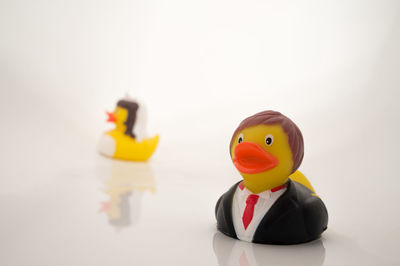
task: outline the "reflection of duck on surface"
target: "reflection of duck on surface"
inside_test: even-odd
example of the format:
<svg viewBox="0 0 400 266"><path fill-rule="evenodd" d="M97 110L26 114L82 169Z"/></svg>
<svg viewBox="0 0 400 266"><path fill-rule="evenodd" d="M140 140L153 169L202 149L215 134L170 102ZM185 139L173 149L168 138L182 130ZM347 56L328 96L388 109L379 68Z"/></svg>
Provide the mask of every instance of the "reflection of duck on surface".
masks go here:
<svg viewBox="0 0 400 266"><path fill-rule="evenodd" d="M321 240L316 241L300 245L283 246L259 245L243 241L234 240L218 232L214 234L213 241L213 249L219 265L222 266L250 266L273 265L285 265L290 266L294 265L299 266L319 266L323 265L325 258L325 249Z"/></svg>
<svg viewBox="0 0 400 266"><path fill-rule="evenodd" d="M112 161L112 174L105 182L105 193L109 196L109 200L107 202L103 202L100 212L106 212L110 224L116 227L122 227L127 226L134 222L138 219L140 207L140 203L143 192L148 191L155 192L155 182L152 170L147 163L131 163L120 161Z"/></svg>
<svg viewBox="0 0 400 266"><path fill-rule="evenodd" d="M278 112L270 111L264 111L245 119L235 131L231 140L230 153L235 166L239 171L244 180L235 184L224 194L219 199L215 209L218 229L223 233L229 236L250 242L270 244L293 244L305 242L318 238L327 227L328 215L324 204L316 194L307 179L297 170L303 158L303 140L300 130L291 120Z"/></svg>
<svg viewBox="0 0 400 266"><path fill-rule="evenodd" d="M107 121L115 123L116 128L105 133L101 138L99 148L101 153L107 156L120 159L138 161L145 161L151 156L156 148L159 139L158 135L151 138L145 138L145 111L143 106L134 101L125 99L118 101L117 106L113 113L107 113L109 117Z"/></svg>

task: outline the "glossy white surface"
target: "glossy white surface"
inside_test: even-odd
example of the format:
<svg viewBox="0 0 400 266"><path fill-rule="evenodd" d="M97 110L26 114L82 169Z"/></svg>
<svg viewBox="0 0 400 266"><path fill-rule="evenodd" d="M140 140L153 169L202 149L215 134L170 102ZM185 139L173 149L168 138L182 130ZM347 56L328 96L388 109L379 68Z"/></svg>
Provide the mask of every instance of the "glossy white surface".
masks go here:
<svg viewBox="0 0 400 266"><path fill-rule="evenodd" d="M3 159L8 164L2 164L1 195L2 220L0 229L2 254L1 265L113 265L260 265L275 262L281 265L392 265L398 264L397 243L399 235L397 182L394 167L380 175L374 156L362 155L356 149L345 154L331 150L327 155L305 160L305 164L312 164L306 172L326 203L330 214L329 228L320 240L308 244L293 246L271 246L255 245L227 238L215 230L214 205L217 199L238 177L229 161L224 145L213 144L215 151L223 149L224 156L202 156L211 150L196 144L197 154L190 148L180 147L182 154L169 152L167 143L162 143L152 161L148 163L133 163L111 160L95 154L93 142L76 141L75 145L66 146L62 144L39 153L32 142L25 151L26 162ZM364 169L355 166L354 154L358 154ZM329 167L333 164L342 164L341 168ZM21 153L24 147L14 145ZM377 149L370 152L376 155ZM42 144L48 140L42 139Z"/></svg>
<svg viewBox="0 0 400 266"><path fill-rule="evenodd" d="M0 1L0 148L0 265L14 266L31 265L308 265L400 265L398 244L400 237L399 124L400 10L399 1L330 1L323 5L318 1L304 5L299 2L277 1L114 1L6 1ZM240 178L229 159L228 146L232 132L243 118L263 109L276 109L292 118L299 126L305 138L305 158L301 167L327 206L330 218L328 229L321 239L304 245L288 246L255 245L230 239L216 232L214 210L216 199ZM102 131L106 131L104 109L112 109L117 99L132 88L131 94L138 94L148 106L150 133L160 133L160 144L153 158L146 164L115 161L102 157L95 150Z"/></svg>
<svg viewBox="0 0 400 266"><path fill-rule="evenodd" d="M139 264L143 265L240 265L261 265L267 262L277 262L281 265L333 265L338 264L391 265L399 262L397 255L398 222L397 205L385 204L386 199L397 201L398 197L390 194L396 190L390 186L383 189L370 188L358 175L344 187L336 182L351 177L325 173L323 177L332 181L325 181L321 178L314 178L321 195L326 201L331 218L328 230L321 240L302 245L285 247L256 245L230 239L216 232L213 212L216 199L236 178L225 157L219 169L202 167L207 161L196 161L185 165L162 162L159 157L148 164L120 162L98 156L90 150L75 154L75 159L63 159L61 164L69 163L68 167L52 167L47 160L25 170L18 169L19 165L8 165L9 171L18 172L2 179L2 222L1 233L2 265L86 265L90 264L107 265L114 263L121 265ZM104 202L109 202L109 213L104 212ZM324 172L318 166L312 173Z"/></svg>

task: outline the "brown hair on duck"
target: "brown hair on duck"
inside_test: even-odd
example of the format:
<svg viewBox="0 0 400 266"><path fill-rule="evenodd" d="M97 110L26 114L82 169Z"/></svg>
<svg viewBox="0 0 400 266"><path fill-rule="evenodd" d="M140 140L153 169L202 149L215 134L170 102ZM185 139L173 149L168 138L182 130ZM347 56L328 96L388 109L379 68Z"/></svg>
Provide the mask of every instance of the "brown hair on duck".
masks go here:
<svg viewBox="0 0 400 266"><path fill-rule="evenodd" d="M133 132L133 128L135 124L137 113L137 111L139 107L138 103L134 102L135 101L124 100L120 100L116 105L122 108L127 109L128 113L128 115L125 122L124 123L126 126L126 130L124 133L134 138L136 137L134 133Z"/></svg>

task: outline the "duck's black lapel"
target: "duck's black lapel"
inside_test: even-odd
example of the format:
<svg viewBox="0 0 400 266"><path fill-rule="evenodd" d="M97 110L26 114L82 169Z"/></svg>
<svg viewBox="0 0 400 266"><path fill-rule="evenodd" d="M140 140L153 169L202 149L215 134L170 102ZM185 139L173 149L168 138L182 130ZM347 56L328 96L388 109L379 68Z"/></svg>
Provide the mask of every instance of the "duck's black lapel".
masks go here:
<svg viewBox="0 0 400 266"><path fill-rule="evenodd" d="M226 193L221 196L217 202L215 210L215 213L217 221L217 226L218 230L227 235L234 238L238 238L237 237L234 227L232 217L232 203L234 194L239 183L238 181L237 183L230 188Z"/></svg>
<svg viewBox="0 0 400 266"><path fill-rule="evenodd" d="M257 243L272 244L293 244L307 242L319 237L322 232L326 229L327 221L327 212L324 204L319 198L312 195L312 191L299 183L289 180L287 190L274 204L261 221L253 237L253 242Z"/></svg>

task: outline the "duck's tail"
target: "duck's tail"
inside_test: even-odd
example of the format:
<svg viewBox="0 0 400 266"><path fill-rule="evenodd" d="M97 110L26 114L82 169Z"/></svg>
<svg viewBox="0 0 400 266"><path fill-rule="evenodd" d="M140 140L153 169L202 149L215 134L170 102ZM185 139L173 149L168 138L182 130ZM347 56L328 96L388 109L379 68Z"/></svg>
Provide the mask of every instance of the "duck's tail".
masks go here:
<svg viewBox="0 0 400 266"><path fill-rule="evenodd" d="M299 183L303 185L309 189L314 193L315 193L315 191L308 179L299 171L298 170L289 176L290 179Z"/></svg>

